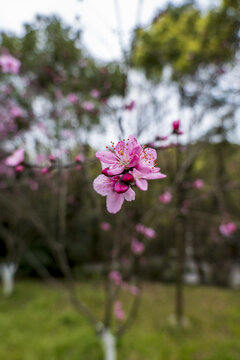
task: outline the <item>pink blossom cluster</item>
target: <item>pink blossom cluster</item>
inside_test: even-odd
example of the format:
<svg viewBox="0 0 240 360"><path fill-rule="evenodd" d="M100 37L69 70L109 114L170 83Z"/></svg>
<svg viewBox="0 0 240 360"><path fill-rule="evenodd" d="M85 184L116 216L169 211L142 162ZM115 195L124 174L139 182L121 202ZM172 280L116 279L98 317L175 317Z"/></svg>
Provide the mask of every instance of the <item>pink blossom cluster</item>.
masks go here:
<svg viewBox="0 0 240 360"><path fill-rule="evenodd" d="M122 283L122 276L120 272L116 270L112 270L109 274L109 279L115 283L115 285L120 286Z"/></svg>
<svg viewBox="0 0 240 360"><path fill-rule="evenodd" d="M202 189L204 186L204 181L203 180L199 178L200 179L196 179L193 183L193 187L196 189Z"/></svg>
<svg viewBox="0 0 240 360"><path fill-rule="evenodd" d="M12 167L15 167L15 170L18 172L22 172L24 168L23 164L24 162L24 149L22 148L18 148L20 149L15 150L12 154L5 159L5 165Z"/></svg>
<svg viewBox="0 0 240 360"><path fill-rule="evenodd" d="M100 226L101 230L106 231L112 230L111 229L111 225L107 222L101 222Z"/></svg>
<svg viewBox="0 0 240 360"><path fill-rule="evenodd" d="M156 167L157 154L155 149L142 147L134 136L130 135L126 141L124 140L118 142L116 147L112 141L112 149L107 148L107 150L98 152L97 151L96 156L101 162L103 170L101 175L96 178L93 183L94 190L101 195L107 197L107 210L111 213L117 213L121 208L124 200L131 201L135 200L135 193L132 188L135 184L140 190L145 191L148 189L148 180L165 178L167 176L160 172L160 168Z"/></svg>
<svg viewBox="0 0 240 360"><path fill-rule="evenodd" d="M159 201L163 204L167 204L171 202L172 198L172 193L168 190L165 191L165 192L160 195L158 199L159 199Z"/></svg>
<svg viewBox="0 0 240 360"><path fill-rule="evenodd" d="M122 321L125 319L125 314L123 310L122 303L120 301L116 301L114 304L114 316L115 316L117 320Z"/></svg>
<svg viewBox="0 0 240 360"><path fill-rule="evenodd" d="M141 233L147 237L151 239L151 238L155 238L156 237L156 233L154 229L146 227L142 224L137 224L136 226L136 230L140 233Z"/></svg>
<svg viewBox="0 0 240 360"><path fill-rule="evenodd" d="M233 222L229 222L227 223L222 223L219 228L220 231L222 235L226 237L230 237L237 229L237 227L235 223Z"/></svg>
<svg viewBox="0 0 240 360"><path fill-rule="evenodd" d="M11 55L9 54L2 54L0 57L0 68L3 74L4 73L18 74L20 69L21 63L20 61Z"/></svg>
<svg viewBox="0 0 240 360"><path fill-rule="evenodd" d="M136 255L140 255L144 252L145 248L145 245L141 242L139 241L135 238L133 238L131 242L131 249L132 253Z"/></svg>

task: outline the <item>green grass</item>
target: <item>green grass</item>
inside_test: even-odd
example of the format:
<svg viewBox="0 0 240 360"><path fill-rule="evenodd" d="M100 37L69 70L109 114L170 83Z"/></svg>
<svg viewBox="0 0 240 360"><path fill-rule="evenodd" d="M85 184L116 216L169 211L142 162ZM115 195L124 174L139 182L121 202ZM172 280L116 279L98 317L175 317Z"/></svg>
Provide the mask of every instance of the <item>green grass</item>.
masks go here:
<svg viewBox="0 0 240 360"><path fill-rule="evenodd" d="M240 360L240 293L234 291L203 287L193 288L186 288L186 314L190 322L190 326L181 330L169 325L169 317L173 312L174 287L154 284L146 284L139 317L129 332L123 337L118 345L119 356L117 360ZM43 284L34 282L22 282L17 284L14 295L7 299L0 295L0 360L103 360L101 345L91 328L83 317L72 308L65 295ZM83 297L96 311L100 315L105 296L99 283L81 283L78 288ZM125 298L126 306L130 298Z"/></svg>

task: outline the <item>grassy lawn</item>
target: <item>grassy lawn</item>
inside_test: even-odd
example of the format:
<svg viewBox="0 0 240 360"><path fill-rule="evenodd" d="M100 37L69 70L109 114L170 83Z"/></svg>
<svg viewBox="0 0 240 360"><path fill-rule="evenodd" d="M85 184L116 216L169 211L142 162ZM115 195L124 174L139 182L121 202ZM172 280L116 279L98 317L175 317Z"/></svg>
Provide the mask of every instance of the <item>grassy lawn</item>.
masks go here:
<svg viewBox="0 0 240 360"><path fill-rule="evenodd" d="M166 286L155 284L146 284L141 308L138 319L132 328L118 344L119 354L118 360L240 360L240 293L234 291L203 287L186 288L186 312L190 323L189 327L181 331L169 325L169 317L173 311L173 300L174 290L172 286ZM22 282L17 284L15 292L10 298L6 299L0 294L0 360L102 360L101 344L83 317L72 309L65 295L43 284L35 282ZM104 295L99 284L91 283L80 283L79 290L84 298L101 316L101 305L104 299ZM128 302L130 298L126 298L124 302Z"/></svg>

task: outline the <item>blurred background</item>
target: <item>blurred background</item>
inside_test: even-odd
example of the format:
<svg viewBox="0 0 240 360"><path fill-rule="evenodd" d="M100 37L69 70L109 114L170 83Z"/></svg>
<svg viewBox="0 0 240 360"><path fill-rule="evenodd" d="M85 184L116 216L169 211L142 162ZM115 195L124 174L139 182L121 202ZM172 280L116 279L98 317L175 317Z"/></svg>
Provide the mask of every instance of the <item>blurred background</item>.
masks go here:
<svg viewBox="0 0 240 360"><path fill-rule="evenodd" d="M9 0L0 4L0 268L3 289L0 298L0 333L3 340L0 346L0 359L18 360L59 359L101 360L104 356L98 338L85 318L96 327L81 301L91 307L106 329L111 328L118 341L119 359L144 360L238 360L240 356L240 244L239 240L240 184L239 178L240 104L240 0L159 1L155 0L78 0L59 1L51 0L38 2ZM95 153L130 135L136 136L141 144L157 150L157 164L167 178L150 182L147 192L136 191L136 201L124 204L120 214L110 215L106 209L106 199L95 193L92 182L102 171ZM69 300L69 294L73 304L80 297L81 303L77 313ZM129 321L134 325L125 333L125 323Z"/></svg>

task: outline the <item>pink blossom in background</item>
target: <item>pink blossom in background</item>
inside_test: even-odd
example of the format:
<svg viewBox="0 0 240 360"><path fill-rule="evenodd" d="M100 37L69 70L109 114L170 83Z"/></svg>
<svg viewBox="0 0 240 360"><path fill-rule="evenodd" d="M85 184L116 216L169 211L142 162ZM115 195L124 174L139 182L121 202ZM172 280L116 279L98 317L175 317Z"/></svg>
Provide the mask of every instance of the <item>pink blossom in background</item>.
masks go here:
<svg viewBox="0 0 240 360"><path fill-rule="evenodd" d="M149 238L154 238L156 237L156 233L154 229L146 227L142 224L137 224L136 226L136 230L144 235Z"/></svg>
<svg viewBox="0 0 240 360"><path fill-rule="evenodd" d="M50 170L48 169L50 168L45 167L41 169L41 173L45 175L46 174L48 174Z"/></svg>
<svg viewBox="0 0 240 360"><path fill-rule="evenodd" d="M100 226L101 230L105 231L109 231L111 229L111 225L107 222L101 222Z"/></svg>
<svg viewBox="0 0 240 360"><path fill-rule="evenodd" d="M23 113L24 114L22 109L21 108L17 106L13 106L10 110L10 114L13 118L22 117L23 117Z"/></svg>
<svg viewBox="0 0 240 360"><path fill-rule="evenodd" d="M125 105L124 108L126 110L131 111L135 108L135 104L136 105L134 100L133 99L130 103Z"/></svg>
<svg viewBox="0 0 240 360"><path fill-rule="evenodd" d="M96 99L99 98L100 94L100 91L99 90L94 88L94 89L91 90L90 95L94 98Z"/></svg>
<svg viewBox="0 0 240 360"><path fill-rule="evenodd" d="M107 210L111 213L115 213L120 210L124 200L131 201L135 199L135 192L131 189L134 184L142 191L146 191L148 187L148 180L165 178L166 176L160 172L160 168L155 167L156 163L157 154L154 149L142 147L134 136L130 135L127 140L119 141L116 146L112 143L112 150L107 147L108 150L96 152L96 157L101 161L102 167L102 175L100 175L94 180L93 187L96 192L103 196L107 196Z"/></svg>
<svg viewBox="0 0 240 360"><path fill-rule="evenodd" d="M4 54L0 55L0 67L2 72L5 73L18 74L20 69L21 63L20 61L9 54Z"/></svg>
<svg viewBox="0 0 240 360"><path fill-rule="evenodd" d="M85 159L84 156L85 155L79 154L75 156L75 162L79 162L80 163L84 162Z"/></svg>
<svg viewBox="0 0 240 360"><path fill-rule="evenodd" d="M196 179L193 183L193 187L197 189L200 189L204 187L204 181L201 179Z"/></svg>
<svg viewBox="0 0 240 360"><path fill-rule="evenodd" d="M18 173L19 173L23 172L24 168L24 166L22 165L18 165L15 167L15 171Z"/></svg>
<svg viewBox="0 0 240 360"><path fill-rule="evenodd" d="M48 156L48 158L51 162L55 162L57 159L57 157L55 155L51 154Z"/></svg>
<svg viewBox="0 0 240 360"><path fill-rule="evenodd" d="M178 135L182 135L183 133L180 129L180 120L176 120L172 122L172 125L173 133Z"/></svg>
<svg viewBox="0 0 240 360"><path fill-rule="evenodd" d="M116 301L114 304L114 316L115 316L117 320L122 321L125 319L125 314L122 307L122 303L120 301Z"/></svg>
<svg viewBox="0 0 240 360"><path fill-rule="evenodd" d="M140 291L139 288L138 288L134 285L130 285L129 288L130 295L131 294L135 296L139 295Z"/></svg>
<svg viewBox="0 0 240 360"><path fill-rule="evenodd" d="M22 148L15 150L12 155L11 155L5 159L5 164L8 166L15 166L13 167L20 165L24 160L24 149Z"/></svg>
<svg viewBox="0 0 240 360"><path fill-rule="evenodd" d="M234 222L230 222L228 223L222 223L219 228L220 231L222 235L226 237L230 237L237 229L237 227L235 223Z"/></svg>
<svg viewBox="0 0 240 360"><path fill-rule="evenodd" d="M156 233L154 229L150 228L145 228L145 233L144 233L146 237L150 238L151 239L156 237Z"/></svg>
<svg viewBox="0 0 240 360"><path fill-rule="evenodd" d="M67 100L72 104L76 104L78 101L78 96L74 93L69 93L67 96Z"/></svg>
<svg viewBox="0 0 240 360"><path fill-rule="evenodd" d="M134 237L131 242L131 249L133 253L133 254L137 255L141 255L144 252L145 248L144 244L136 239Z"/></svg>
<svg viewBox="0 0 240 360"><path fill-rule="evenodd" d="M122 284L122 277L120 272L115 270L114 270L110 272L109 275L109 279L115 283L115 285L117 285L118 286Z"/></svg>
<svg viewBox="0 0 240 360"><path fill-rule="evenodd" d="M168 191L166 191L162 194L158 197L160 198L158 198L161 203L166 204L170 203L172 199L172 195L170 191L166 190Z"/></svg>
<svg viewBox="0 0 240 360"><path fill-rule="evenodd" d="M84 103L83 101L82 107L85 111L90 112L94 111L95 107L93 103L89 101L85 101Z"/></svg>

